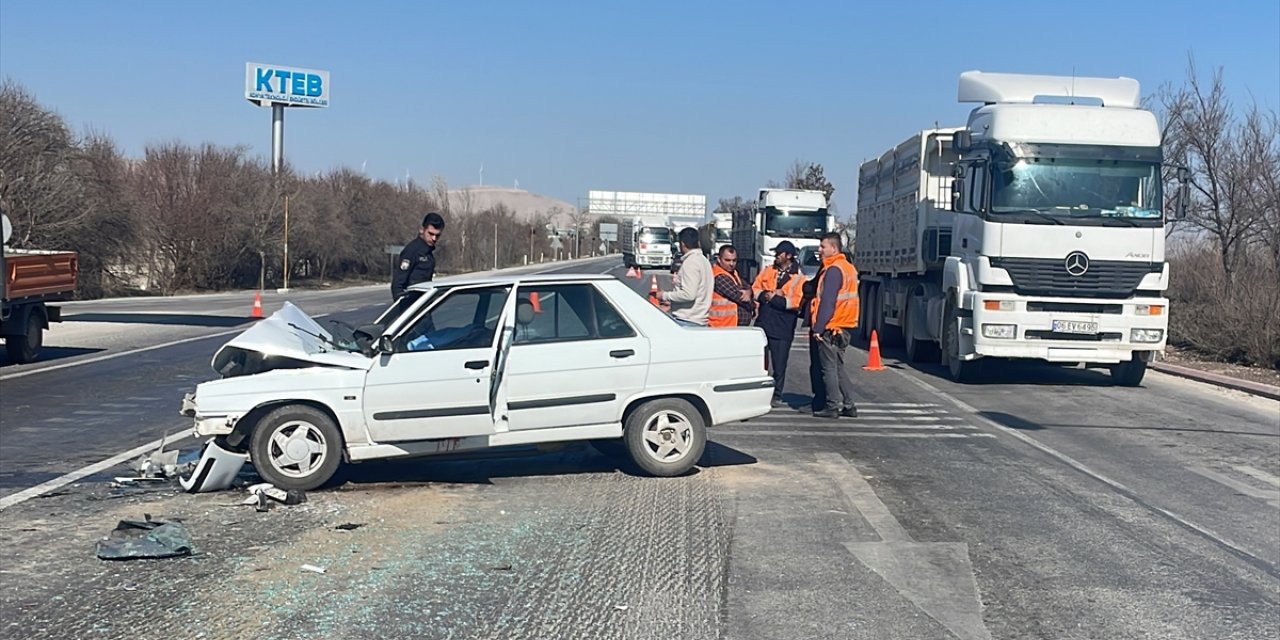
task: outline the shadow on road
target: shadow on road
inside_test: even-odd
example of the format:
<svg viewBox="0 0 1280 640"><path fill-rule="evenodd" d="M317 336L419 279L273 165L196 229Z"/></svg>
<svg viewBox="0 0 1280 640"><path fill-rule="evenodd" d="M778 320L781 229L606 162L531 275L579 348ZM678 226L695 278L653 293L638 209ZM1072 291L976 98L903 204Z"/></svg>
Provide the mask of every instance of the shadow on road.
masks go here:
<svg viewBox="0 0 1280 640"><path fill-rule="evenodd" d="M43 347L36 362L40 363L101 352L106 350L101 348L46 347ZM4 350L0 349L0 367L14 366L18 364L10 360L7 354Z"/></svg>
<svg viewBox="0 0 1280 640"><path fill-rule="evenodd" d="M1115 386L1108 372L1100 369L1080 369L1070 365L1062 365L1039 361L987 358L980 361L981 365L975 378L967 384L982 385L1011 384L1045 386L1079 386L1107 387ZM899 349L887 349L884 353L901 360L903 366L930 376L951 381L947 368L937 363L913 363L906 361L906 352ZM889 367L896 367L892 364L885 363Z"/></svg>
<svg viewBox="0 0 1280 640"><path fill-rule="evenodd" d="M1280 438L1280 433L1268 433L1205 428L1191 428L1170 426L1154 427L1123 425L1098 425L1055 423L1037 423L1029 421L1020 417L1000 412L982 411L978 414L1012 429L1031 431L1061 429L1088 429L1134 431L1195 433L1206 433L1228 435L1236 435Z"/></svg>
<svg viewBox="0 0 1280 640"><path fill-rule="evenodd" d="M249 318L244 317L192 314L113 313L83 313L62 316L64 321L99 323L122 323L227 328L234 327L253 321Z"/></svg>
<svg viewBox="0 0 1280 640"><path fill-rule="evenodd" d="M345 480L355 484L386 484L407 485L432 483L491 484L494 479L622 472L632 475L640 475L631 463L617 460L599 453L585 443L567 443L560 451L540 452L531 447L524 447L469 454L446 458L421 458L410 460L372 461L350 466L345 470ZM699 462L700 467L713 467L752 464L758 461L755 457L727 446L709 441ZM700 470L696 468L687 475L696 475Z"/></svg>

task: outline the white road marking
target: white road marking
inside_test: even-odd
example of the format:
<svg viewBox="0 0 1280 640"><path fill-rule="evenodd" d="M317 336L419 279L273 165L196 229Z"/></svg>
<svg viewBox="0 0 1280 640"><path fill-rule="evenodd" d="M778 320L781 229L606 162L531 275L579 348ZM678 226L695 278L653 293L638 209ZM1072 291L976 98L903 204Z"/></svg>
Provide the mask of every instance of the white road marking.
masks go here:
<svg viewBox="0 0 1280 640"><path fill-rule="evenodd" d="M1280 508L1280 489L1272 490L1260 489L1239 481L1235 479L1200 466L1187 467L1191 471L1244 495L1262 500L1274 508Z"/></svg>
<svg viewBox="0 0 1280 640"><path fill-rule="evenodd" d="M1263 564L1268 564L1260 555L1244 548L1212 530L1191 521L1174 512L1152 504L1140 502L1136 497L1138 493L1125 485L1095 471L1069 456L1023 433L994 421L984 416L974 407L954 396L937 388L925 381L898 369L889 369L893 372L919 387L969 413L973 419L999 432L1017 439L1083 474L1096 480L1120 492L1131 500L1207 538L1239 555Z"/></svg>
<svg viewBox="0 0 1280 640"><path fill-rule="evenodd" d="M131 459L156 450L162 443L171 444L182 441L186 436L181 436L167 440L161 438L112 457L71 472L22 491L0 498L0 511L53 491L84 478L106 470Z"/></svg>
<svg viewBox="0 0 1280 640"><path fill-rule="evenodd" d="M179 345L197 341L229 335L242 332L249 328L241 326L237 328L215 333L181 339L168 342L130 350L107 354L86 359L8 374L0 375L0 381L13 379L46 372L110 360L121 357ZM311 317L317 320L333 314L322 314Z"/></svg>
<svg viewBox="0 0 1280 640"><path fill-rule="evenodd" d="M898 432L894 433L850 431L832 432L825 431L775 430L725 430L712 432L716 437L727 436L803 436L848 437L912 438L995 438L995 434L979 433L932 432L928 433L908 433Z"/></svg>
<svg viewBox="0 0 1280 640"><path fill-rule="evenodd" d="M1238 465L1233 467L1239 471L1274 486L1280 490L1280 478L1247 465Z"/></svg>
<svg viewBox="0 0 1280 640"><path fill-rule="evenodd" d="M831 452L816 453L819 466L834 480L842 493L873 528L883 542L903 541L912 542L911 537L900 524L870 486L860 472L842 454Z"/></svg>
<svg viewBox="0 0 1280 640"><path fill-rule="evenodd" d="M982 606L966 543L959 542L916 542L901 525L855 466L839 453L825 452L816 454L817 463L834 481L851 504L871 526L881 540L872 542L856 541L846 542L845 546L860 562L879 575L899 593L961 640L991 640L981 614Z"/></svg>
<svg viewBox="0 0 1280 640"><path fill-rule="evenodd" d="M947 430L961 428L973 428L962 422L948 424L936 423L909 423L886 421L870 421L858 419L827 419L811 418L804 420L779 420L753 419L749 421L726 426L730 428L773 427L817 427L847 430L880 429L935 430Z"/></svg>

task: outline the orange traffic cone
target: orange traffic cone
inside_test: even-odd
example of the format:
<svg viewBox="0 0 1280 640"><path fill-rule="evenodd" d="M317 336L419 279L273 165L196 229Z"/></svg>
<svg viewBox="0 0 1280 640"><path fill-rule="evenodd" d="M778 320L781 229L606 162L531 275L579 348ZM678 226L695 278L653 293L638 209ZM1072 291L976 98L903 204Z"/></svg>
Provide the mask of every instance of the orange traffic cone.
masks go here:
<svg viewBox="0 0 1280 640"><path fill-rule="evenodd" d="M255 298L250 318L259 319L263 318L263 313L261 299L261 292L259 291L255 293Z"/></svg>
<svg viewBox="0 0 1280 640"><path fill-rule="evenodd" d="M869 357L868 364L863 367L864 370L873 371L878 371L885 370L881 357L877 331L873 329L871 335Z"/></svg>
<svg viewBox="0 0 1280 640"><path fill-rule="evenodd" d="M649 300L656 306L660 306L660 301L658 297L658 287L656 275L651 278L651 285L649 293Z"/></svg>
<svg viewBox="0 0 1280 640"><path fill-rule="evenodd" d="M637 267L633 266L631 271L628 276L637 279L642 279L642 275L641 270Z"/></svg>
<svg viewBox="0 0 1280 640"><path fill-rule="evenodd" d="M530 292L529 299L532 305L535 314L540 314L542 311L542 306L541 308L539 297L537 292Z"/></svg>

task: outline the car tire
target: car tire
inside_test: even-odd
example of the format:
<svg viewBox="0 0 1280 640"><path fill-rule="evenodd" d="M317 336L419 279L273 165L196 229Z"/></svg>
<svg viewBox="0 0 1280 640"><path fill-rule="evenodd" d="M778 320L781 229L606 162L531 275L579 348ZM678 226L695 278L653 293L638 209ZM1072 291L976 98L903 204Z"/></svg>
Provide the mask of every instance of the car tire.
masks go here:
<svg viewBox="0 0 1280 640"><path fill-rule="evenodd" d="M13 363L24 364L33 362L38 358L43 342L43 322L39 313L33 310L27 314L24 334L5 336L5 342L6 350L9 358Z"/></svg>
<svg viewBox="0 0 1280 640"><path fill-rule="evenodd" d="M665 477L679 476L690 471L702 455L706 442L706 427L702 416L693 405L683 399L665 398L647 401L635 409L626 420L623 440L632 461L644 472L654 476Z"/></svg>
<svg viewBox="0 0 1280 640"><path fill-rule="evenodd" d="M250 459L262 479L283 490L310 490L318 488L333 480L342 462L343 441L337 425L325 412L310 406L296 404L283 406L268 413L255 427L250 440Z"/></svg>

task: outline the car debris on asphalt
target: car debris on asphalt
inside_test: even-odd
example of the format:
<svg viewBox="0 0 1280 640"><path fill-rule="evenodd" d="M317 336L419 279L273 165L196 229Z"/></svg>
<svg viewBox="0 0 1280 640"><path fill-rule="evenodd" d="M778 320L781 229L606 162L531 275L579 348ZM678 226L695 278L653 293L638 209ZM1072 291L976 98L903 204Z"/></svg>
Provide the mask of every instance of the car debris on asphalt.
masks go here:
<svg viewBox="0 0 1280 640"><path fill-rule="evenodd" d="M156 559L190 556L196 551L185 526L177 522L168 522L152 519L150 514L144 514L144 520L121 520L108 537L98 541L96 545L96 554L99 559L106 560Z"/></svg>
<svg viewBox="0 0 1280 640"><path fill-rule="evenodd" d="M282 490L269 483L260 483L248 487L249 496L239 504L247 506L255 506L257 511L264 512L270 510L273 501L291 506L307 502L305 492L298 490Z"/></svg>

